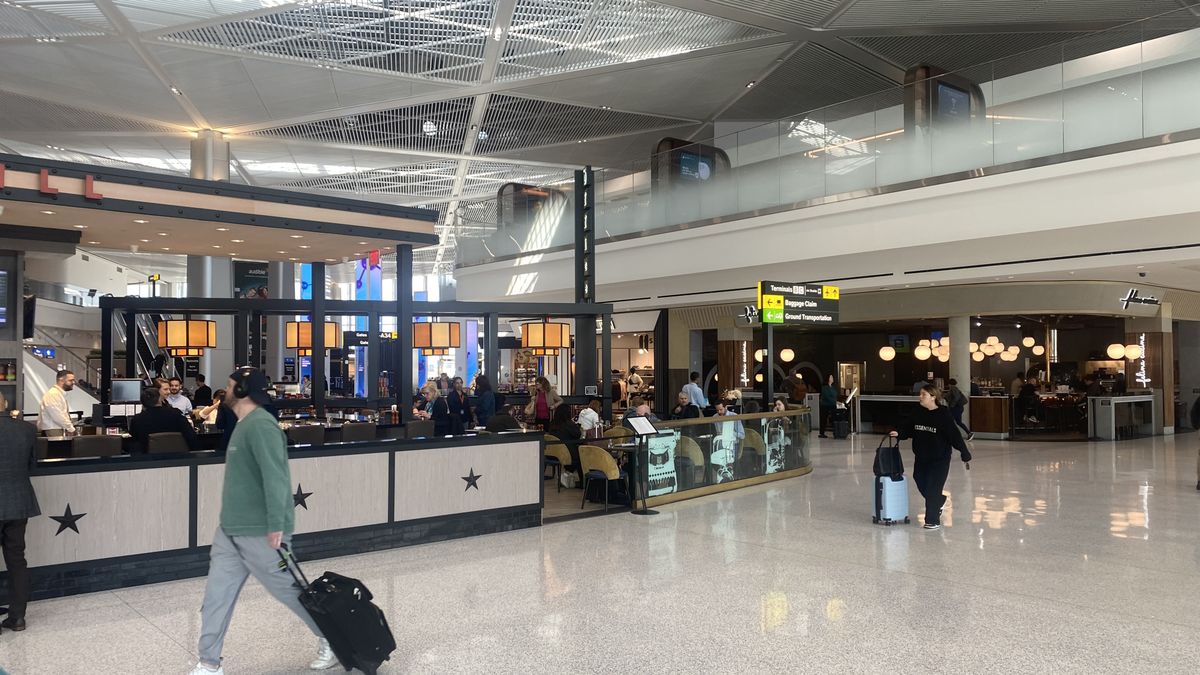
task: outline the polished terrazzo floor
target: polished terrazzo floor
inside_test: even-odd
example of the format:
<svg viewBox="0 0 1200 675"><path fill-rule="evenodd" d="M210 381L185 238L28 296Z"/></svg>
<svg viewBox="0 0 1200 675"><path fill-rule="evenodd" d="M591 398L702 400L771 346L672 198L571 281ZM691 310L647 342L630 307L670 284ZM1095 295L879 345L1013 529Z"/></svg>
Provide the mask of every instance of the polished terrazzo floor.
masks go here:
<svg viewBox="0 0 1200 675"><path fill-rule="evenodd" d="M875 441L823 441L813 449L815 471L811 476L662 507L658 516L612 515L517 532L309 564L310 573L329 568L366 580L387 612L401 647L384 672L735 673L1187 673L1200 671L1200 498L1195 488L1197 436L1193 435L1096 444L978 442L970 473L956 460L947 486L952 496L942 531L926 532L914 525L889 528L871 525L869 460ZM34 603L28 632L0 634L0 666L14 675L82 673L184 673L193 665L203 579ZM227 673L302 673L314 646L301 625L252 583L244 591L225 650Z"/></svg>

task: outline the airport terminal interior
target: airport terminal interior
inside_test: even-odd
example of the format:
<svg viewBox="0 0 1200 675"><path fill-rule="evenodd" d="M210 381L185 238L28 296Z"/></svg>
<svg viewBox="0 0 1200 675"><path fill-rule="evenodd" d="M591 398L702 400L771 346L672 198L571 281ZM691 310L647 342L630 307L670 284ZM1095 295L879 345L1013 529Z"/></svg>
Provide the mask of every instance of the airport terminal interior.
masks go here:
<svg viewBox="0 0 1200 675"><path fill-rule="evenodd" d="M0 0L0 675L111 673L604 673L613 672L1180 673L1197 671L1200 472L1200 191L1200 3L1173 0Z"/></svg>

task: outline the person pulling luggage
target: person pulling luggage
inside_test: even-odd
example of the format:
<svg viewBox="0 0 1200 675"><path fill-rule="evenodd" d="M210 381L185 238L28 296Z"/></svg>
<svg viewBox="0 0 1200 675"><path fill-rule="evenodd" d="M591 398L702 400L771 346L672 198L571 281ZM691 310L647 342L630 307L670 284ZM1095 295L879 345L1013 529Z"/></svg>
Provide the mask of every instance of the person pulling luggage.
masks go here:
<svg viewBox="0 0 1200 675"><path fill-rule="evenodd" d="M308 666L315 671L331 668L339 662L325 637L300 601L298 591L286 566L281 566L276 551L289 542L294 528L294 508L286 441L274 417L263 407L270 402L267 377L259 368L243 367L229 376L227 403L239 419L227 448L219 525L210 552L211 561L202 609L202 622L199 643L199 664L191 671L192 675L222 674L222 647L238 596L248 577L252 575L280 602L297 615L318 639L318 657Z"/></svg>
<svg viewBox="0 0 1200 675"><path fill-rule="evenodd" d="M940 404L942 397L940 389L933 385L927 384L920 389L920 408L898 431L892 431L889 435L903 440L912 439L915 458L913 480L925 501L926 508L924 529L935 530L940 528L940 515L946 501L943 491L952 458L952 449L958 449L963 462L969 467L971 452L955 424L949 410Z"/></svg>

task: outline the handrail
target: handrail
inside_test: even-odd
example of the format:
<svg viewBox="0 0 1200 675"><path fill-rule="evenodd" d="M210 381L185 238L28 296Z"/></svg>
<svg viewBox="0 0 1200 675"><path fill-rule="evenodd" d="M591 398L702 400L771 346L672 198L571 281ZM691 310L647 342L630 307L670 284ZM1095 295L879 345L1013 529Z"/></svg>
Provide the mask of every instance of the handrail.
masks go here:
<svg viewBox="0 0 1200 675"><path fill-rule="evenodd" d="M81 356L72 348L67 346L40 327L35 327L35 335L39 341L51 343L55 347L57 352L65 353L66 357L61 359L70 371L88 376L78 378L92 387L100 381L101 370L97 369L92 370L88 365L86 356ZM33 345L26 345L26 350L32 350Z"/></svg>

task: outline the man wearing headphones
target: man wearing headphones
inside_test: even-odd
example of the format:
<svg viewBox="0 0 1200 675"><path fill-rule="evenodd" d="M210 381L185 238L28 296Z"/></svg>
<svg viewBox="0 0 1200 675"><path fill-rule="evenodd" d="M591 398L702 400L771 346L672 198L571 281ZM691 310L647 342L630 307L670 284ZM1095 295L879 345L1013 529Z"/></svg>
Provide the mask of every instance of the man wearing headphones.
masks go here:
<svg viewBox="0 0 1200 675"><path fill-rule="evenodd" d="M299 600L299 594L287 569L282 566L276 550L290 541L294 525L294 507L285 438L274 417L262 407L270 403L269 384L264 372L256 368L244 367L233 373L228 383L226 405L230 406L238 419L227 449L220 521L212 544L210 566L202 612L202 625L199 643L199 662L191 675L223 674L221 651L237 598L247 578L252 575L279 601L299 616L319 639L318 658L309 665L312 670L325 670L339 663L328 643Z"/></svg>

